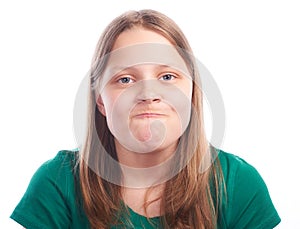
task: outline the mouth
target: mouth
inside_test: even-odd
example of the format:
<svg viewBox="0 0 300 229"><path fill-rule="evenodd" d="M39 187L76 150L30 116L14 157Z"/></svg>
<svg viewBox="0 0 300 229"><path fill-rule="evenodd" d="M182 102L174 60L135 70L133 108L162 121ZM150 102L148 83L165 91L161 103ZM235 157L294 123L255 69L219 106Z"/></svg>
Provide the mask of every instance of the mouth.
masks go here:
<svg viewBox="0 0 300 229"><path fill-rule="evenodd" d="M135 118L141 118L139 119L148 118L161 118L166 116L166 115L161 113L147 112L142 112L144 113L140 113L133 116Z"/></svg>

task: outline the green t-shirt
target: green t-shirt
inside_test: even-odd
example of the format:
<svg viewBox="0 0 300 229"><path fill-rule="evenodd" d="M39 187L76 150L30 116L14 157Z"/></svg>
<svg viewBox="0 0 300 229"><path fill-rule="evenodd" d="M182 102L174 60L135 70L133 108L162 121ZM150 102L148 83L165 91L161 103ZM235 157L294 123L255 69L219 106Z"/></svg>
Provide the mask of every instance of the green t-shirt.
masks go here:
<svg viewBox="0 0 300 229"><path fill-rule="evenodd" d="M78 180L74 179L74 164L77 152L75 151L60 151L54 158L44 163L36 172L32 178L25 194L13 212L11 218L23 226L28 229L38 229L43 228L48 229L82 229L89 228L89 223L81 205L78 200L78 191L76 187ZM240 158L232 154L219 151L218 155L224 176L227 192L227 200L226 204L222 204L222 209L218 219L218 229L240 229L245 228L256 229L260 228L263 229L273 228L280 222L280 218L277 213L270 198L266 185L256 169ZM147 218L134 212L132 209L128 208L130 214L129 218L133 226L110 227L111 229L124 228L159 228L159 217L152 218L152 224L150 224Z"/></svg>

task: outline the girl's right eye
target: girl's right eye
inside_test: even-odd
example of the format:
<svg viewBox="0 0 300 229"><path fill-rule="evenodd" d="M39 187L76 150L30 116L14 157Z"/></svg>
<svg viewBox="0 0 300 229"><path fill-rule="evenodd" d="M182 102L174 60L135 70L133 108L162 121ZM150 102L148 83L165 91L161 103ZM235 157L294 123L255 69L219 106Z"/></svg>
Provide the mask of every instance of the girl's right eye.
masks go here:
<svg viewBox="0 0 300 229"><path fill-rule="evenodd" d="M129 77L121 77L123 78L119 78L117 82L118 82L122 84L128 84L134 82L132 81L134 80Z"/></svg>

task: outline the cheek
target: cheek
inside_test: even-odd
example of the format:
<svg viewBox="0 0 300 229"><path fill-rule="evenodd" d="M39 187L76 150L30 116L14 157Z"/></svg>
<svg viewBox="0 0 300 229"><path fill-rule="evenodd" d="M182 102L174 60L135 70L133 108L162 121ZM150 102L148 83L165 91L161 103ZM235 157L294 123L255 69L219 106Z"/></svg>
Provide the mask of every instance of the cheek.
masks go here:
<svg viewBox="0 0 300 229"><path fill-rule="evenodd" d="M178 122L181 127L182 131L184 131L188 125L190 121L190 117L192 108L192 101L191 103L192 97L192 84L188 84L186 83L175 88L175 87L167 92L169 93L165 95L169 104L172 108L173 112L177 115L176 116Z"/></svg>
<svg viewBox="0 0 300 229"><path fill-rule="evenodd" d="M102 94L101 94L104 107L106 112L106 116L107 124L110 130L114 136L119 135L120 130L122 133L125 132L130 112L133 106L133 98L131 98L129 94L124 91L120 91L112 90L108 88L107 90L104 90Z"/></svg>
<svg viewBox="0 0 300 229"><path fill-rule="evenodd" d="M106 114L108 116L112 114L113 110L117 110L115 109L119 106L116 106L117 103L121 93L115 90L113 90L109 87L107 87L102 91L101 96L102 100L104 108L105 108Z"/></svg>
<svg viewBox="0 0 300 229"><path fill-rule="evenodd" d="M191 80L186 80L181 87L182 92L186 95L187 99L191 101L193 89L193 84Z"/></svg>

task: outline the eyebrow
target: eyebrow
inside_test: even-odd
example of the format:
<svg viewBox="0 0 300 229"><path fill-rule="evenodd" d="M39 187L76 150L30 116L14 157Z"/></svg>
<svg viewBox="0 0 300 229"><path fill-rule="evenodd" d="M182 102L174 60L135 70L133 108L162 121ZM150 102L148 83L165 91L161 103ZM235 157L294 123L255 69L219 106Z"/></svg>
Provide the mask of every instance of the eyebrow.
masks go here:
<svg viewBox="0 0 300 229"><path fill-rule="evenodd" d="M115 72L113 73L119 72L123 70L133 69L134 70L138 70L138 66L143 64L137 64L139 65L126 66L116 65L112 67L109 67L108 65L107 69L111 72ZM144 63L146 64L157 65L157 67L161 69L162 68L173 68L179 71L181 70L176 67L172 67L177 65L168 64L164 64L148 63Z"/></svg>

